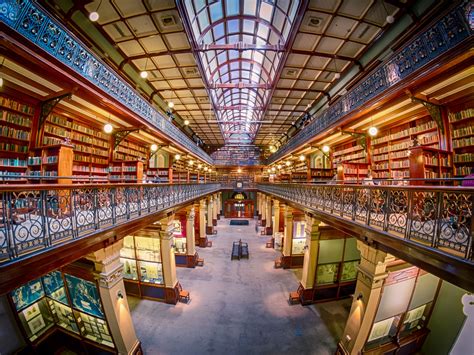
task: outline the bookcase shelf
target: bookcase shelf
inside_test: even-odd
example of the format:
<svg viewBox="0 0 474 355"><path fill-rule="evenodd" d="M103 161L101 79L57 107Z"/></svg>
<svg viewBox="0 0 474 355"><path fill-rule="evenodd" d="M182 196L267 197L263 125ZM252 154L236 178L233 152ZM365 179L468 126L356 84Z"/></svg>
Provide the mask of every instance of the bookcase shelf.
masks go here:
<svg viewBox="0 0 474 355"><path fill-rule="evenodd" d="M453 162L453 176L458 177L469 175L474 165L474 108L467 108L456 112L451 112L447 115L451 126L452 138L452 145L454 153Z"/></svg>

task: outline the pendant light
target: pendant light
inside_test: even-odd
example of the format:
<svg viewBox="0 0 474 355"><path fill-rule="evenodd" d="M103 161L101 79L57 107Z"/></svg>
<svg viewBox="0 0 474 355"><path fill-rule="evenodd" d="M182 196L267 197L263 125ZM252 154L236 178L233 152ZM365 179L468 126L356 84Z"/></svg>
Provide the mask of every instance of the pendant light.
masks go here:
<svg viewBox="0 0 474 355"><path fill-rule="evenodd" d="M95 11L90 12L88 17L91 22L95 22L98 21L99 17L100 17L98 11L101 5L102 1L103 0L100 0L98 5Z"/></svg>
<svg viewBox="0 0 474 355"><path fill-rule="evenodd" d="M140 74L141 78L146 79L148 76L147 67L148 57L147 57L145 62L145 66L144 70L140 72Z"/></svg>

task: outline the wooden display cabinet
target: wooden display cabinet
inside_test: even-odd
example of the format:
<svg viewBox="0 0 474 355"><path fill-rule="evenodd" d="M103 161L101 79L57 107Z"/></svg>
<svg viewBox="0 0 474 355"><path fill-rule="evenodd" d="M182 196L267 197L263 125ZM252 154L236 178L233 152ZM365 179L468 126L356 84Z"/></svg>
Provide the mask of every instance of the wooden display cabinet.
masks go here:
<svg viewBox="0 0 474 355"><path fill-rule="evenodd" d="M28 158L29 180L45 183L50 183L69 184L72 182L73 170L73 146L69 144L58 144L54 145L38 147L31 150L33 155Z"/></svg>
<svg viewBox="0 0 474 355"><path fill-rule="evenodd" d="M411 181L411 185L421 185L425 184L425 180L444 178L448 178L452 177L452 152L422 146L412 147L409 159L410 179L420 179L417 181ZM437 183L434 181L429 181L430 184ZM445 185L445 181L440 181L441 184Z"/></svg>

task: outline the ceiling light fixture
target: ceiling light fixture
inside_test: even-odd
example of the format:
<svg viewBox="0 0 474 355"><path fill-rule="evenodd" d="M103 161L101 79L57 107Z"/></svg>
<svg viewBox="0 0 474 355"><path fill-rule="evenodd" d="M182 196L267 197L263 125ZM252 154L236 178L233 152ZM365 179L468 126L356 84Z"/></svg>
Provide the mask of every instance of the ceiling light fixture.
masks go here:
<svg viewBox="0 0 474 355"><path fill-rule="evenodd" d="M191 166L193 166L194 163L193 160L189 160L191 161L188 161L188 165Z"/></svg>
<svg viewBox="0 0 474 355"><path fill-rule="evenodd" d="M291 162L290 161L286 161L285 165L286 163L286 166L290 166L291 164Z"/></svg>
<svg viewBox="0 0 474 355"><path fill-rule="evenodd" d="M99 15L98 11L101 5L102 0L100 0L100 1L95 11L90 12L89 15L89 20L93 22L94 22L98 21L99 17Z"/></svg>
<svg viewBox="0 0 474 355"><path fill-rule="evenodd" d="M280 165L279 163L277 166L278 169L281 169L282 167L281 163Z"/></svg>
<svg viewBox="0 0 474 355"><path fill-rule="evenodd" d="M322 150L324 153L328 153L330 151L330 147L327 145L323 145Z"/></svg>
<svg viewBox="0 0 474 355"><path fill-rule="evenodd" d="M190 121L186 119L185 121L184 119L184 125L188 126L190 123Z"/></svg>
<svg viewBox="0 0 474 355"><path fill-rule="evenodd" d="M239 167L237 171L239 173L243 172L241 171L243 170Z"/></svg>
<svg viewBox="0 0 474 355"><path fill-rule="evenodd" d="M158 149L158 145L156 144L152 144L150 148L150 149L152 152L156 152Z"/></svg>
<svg viewBox="0 0 474 355"><path fill-rule="evenodd" d="M394 16L390 15L385 5L385 0L383 0L382 3L382 4L387 15L386 18L386 22L390 24L394 23L395 19Z"/></svg>
<svg viewBox="0 0 474 355"><path fill-rule="evenodd" d="M148 57L147 57L145 62L145 66L144 70L140 72L140 74L141 78L146 79L148 76L147 67Z"/></svg>
<svg viewBox="0 0 474 355"><path fill-rule="evenodd" d="M304 154L303 154L299 156L299 160L301 161L305 161L306 158Z"/></svg>
<svg viewBox="0 0 474 355"><path fill-rule="evenodd" d="M174 108L174 103L171 101L169 101L168 103L168 107L171 109Z"/></svg>
<svg viewBox="0 0 474 355"><path fill-rule="evenodd" d="M180 160L181 159L181 155L179 154L175 154L174 158L176 159L174 160Z"/></svg>
<svg viewBox="0 0 474 355"><path fill-rule="evenodd" d="M0 77L0 87L3 87L4 82L2 77Z"/></svg>
<svg viewBox="0 0 474 355"><path fill-rule="evenodd" d="M113 127L110 123L106 123L103 128L104 132L108 134L112 133L113 129Z"/></svg>
<svg viewBox="0 0 474 355"><path fill-rule="evenodd" d="M277 171L276 170L275 167L272 167L271 170L273 172Z"/></svg>
<svg viewBox="0 0 474 355"><path fill-rule="evenodd" d="M378 133L378 128L374 126L373 126L371 127L370 127L368 131L369 135L373 137L377 135Z"/></svg>
<svg viewBox="0 0 474 355"><path fill-rule="evenodd" d="M334 59L335 74L334 77L337 81L340 77L340 74L337 69L336 59Z"/></svg>
<svg viewBox="0 0 474 355"><path fill-rule="evenodd" d="M202 168L202 164L198 164L198 169L201 169Z"/></svg>

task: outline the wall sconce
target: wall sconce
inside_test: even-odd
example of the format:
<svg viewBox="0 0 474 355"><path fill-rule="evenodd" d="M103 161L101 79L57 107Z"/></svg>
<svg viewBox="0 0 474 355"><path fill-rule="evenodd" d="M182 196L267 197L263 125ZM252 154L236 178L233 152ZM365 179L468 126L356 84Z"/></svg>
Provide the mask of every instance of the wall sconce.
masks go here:
<svg viewBox="0 0 474 355"><path fill-rule="evenodd" d="M124 296L121 290L118 290L117 293L117 299L123 299L124 297Z"/></svg>
<svg viewBox="0 0 474 355"><path fill-rule="evenodd" d="M309 248L309 246L307 245L305 245L303 249L304 250L310 249Z"/></svg>
<svg viewBox="0 0 474 355"><path fill-rule="evenodd" d="M363 299L363 294L360 292L357 297L357 301L359 301Z"/></svg>

